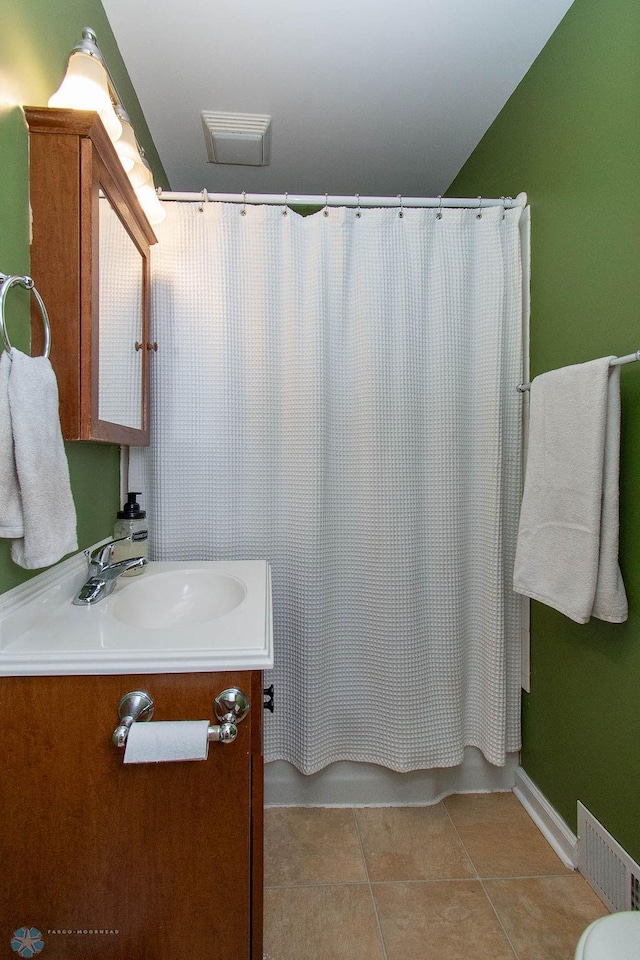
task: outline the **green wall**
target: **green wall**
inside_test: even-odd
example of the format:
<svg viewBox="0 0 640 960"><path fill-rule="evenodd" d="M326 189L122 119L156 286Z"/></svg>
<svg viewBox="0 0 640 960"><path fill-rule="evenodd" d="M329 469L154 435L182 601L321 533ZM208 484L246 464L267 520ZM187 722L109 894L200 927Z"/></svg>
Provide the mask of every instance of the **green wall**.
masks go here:
<svg viewBox="0 0 640 960"><path fill-rule="evenodd" d="M28 137L21 106L45 105L64 75L68 55L87 25L96 31L99 44L153 171L157 185L167 187L167 181L103 9L100 0L66 0L56 3L46 0L0 0L0 169L2 173L2 189L0 193L0 272L29 274ZM68 443L67 448L73 493L78 515L78 538L81 549L111 534L119 497L119 448L113 445ZM29 350L28 294L19 289L12 292L8 301L7 317L12 344L25 351ZM10 557L10 541L0 540L0 593L35 575L14 565Z"/></svg>
<svg viewBox="0 0 640 960"><path fill-rule="evenodd" d="M637 0L577 0L450 188L451 196L499 196L528 191L532 213L531 352L532 374L610 354L628 354L640 348L640 5ZM638 734L640 696L640 364L622 368L621 565L631 612L626 625L609 625L595 620L581 627L544 605L532 604L531 693L523 698L523 768L572 827L576 828L576 799L580 799L636 860L640 860L640 738Z"/></svg>

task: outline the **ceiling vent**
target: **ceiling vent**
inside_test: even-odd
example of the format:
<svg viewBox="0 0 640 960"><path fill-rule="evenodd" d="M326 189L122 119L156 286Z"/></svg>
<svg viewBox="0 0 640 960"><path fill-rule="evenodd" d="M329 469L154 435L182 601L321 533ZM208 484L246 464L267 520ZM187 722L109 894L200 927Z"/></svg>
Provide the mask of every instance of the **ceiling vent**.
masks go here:
<svg viewBox="0 0 640 960"><path fill-rule="evenodd" d="M220 163L263 166L270 164L271 116L265 115L228 113L224 112L203 111L201 113L208 159L210 163Z"/></svg>

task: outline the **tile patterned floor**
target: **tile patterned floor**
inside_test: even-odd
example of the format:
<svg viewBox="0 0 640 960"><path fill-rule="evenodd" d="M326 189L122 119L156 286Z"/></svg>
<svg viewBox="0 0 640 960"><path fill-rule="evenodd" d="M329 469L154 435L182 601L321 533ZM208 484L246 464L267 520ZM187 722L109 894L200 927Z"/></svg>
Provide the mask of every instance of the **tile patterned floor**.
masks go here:
<svg viewBox="0 0 640 960"><path fill-rule="evenodd" d="M508 793L451 796L437 805L421 808L269 808L265 813L265 960L573 960L575 946L584 927L608 911L580 875L565 868L515 797Z"/></svg>

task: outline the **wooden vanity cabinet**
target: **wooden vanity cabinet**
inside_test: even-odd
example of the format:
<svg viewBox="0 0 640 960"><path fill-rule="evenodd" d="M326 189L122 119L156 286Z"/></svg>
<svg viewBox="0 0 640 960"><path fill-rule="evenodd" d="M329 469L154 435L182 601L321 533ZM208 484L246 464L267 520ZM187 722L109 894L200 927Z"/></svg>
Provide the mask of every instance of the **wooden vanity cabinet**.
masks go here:
<svg viewBox="0 0 640 960"><path fill-rule="evenodd" d="M262 960L263 806L262 677L259 671L113 676L4 677L0 681L0 712L4 737L0 810L3 882L0 886L0 925L8 944L13 930L24 927L40 930L49 960L172 960L182 957L232 957L236 960ZM237 686L251 698L251 708L232 744L210 743L207 761L123 765L123 750L114 746L110 737L118 722L117 707L122 695L138 689L148 692L156 704L153 721L209 719L214 723L213 698L229 686Z"/></svg>
<svg viewBox="0 0 640 960"><path fill-rule="evenodd" d="M66 440L91 440L143 446L149 443L148 368L152 345L149 333L149 248L157 241L101 120L95 112L47 108L25 108L30 144L30 197L32 216L31 274L48 311L51 328L51 359L58 381L62 434ZM32 354L42 353L43 331L39 313L34 312L32 326ZM117 257L101 256L101 243L119 230Z"/></svg>

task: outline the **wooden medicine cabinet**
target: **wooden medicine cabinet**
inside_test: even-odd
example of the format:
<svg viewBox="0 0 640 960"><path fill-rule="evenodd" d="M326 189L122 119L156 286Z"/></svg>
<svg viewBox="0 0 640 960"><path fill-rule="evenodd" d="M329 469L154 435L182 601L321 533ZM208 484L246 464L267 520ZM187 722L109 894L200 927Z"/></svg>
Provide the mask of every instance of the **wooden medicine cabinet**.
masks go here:
<svg viewBox="0 0 640 960"><path fill-rule="evenodd" d="M153 349L149 328L149 252L156 239L103 124L95 112L47 108L25 108L30 140L30 188L33 229L31 252L31 274L48 310L51 327L51 361L59 383L61 432L66 440L90 440L142 446L149 443L149 359ZM35 316L32 326L32 354L42 353L42 323Z"/></svg>

